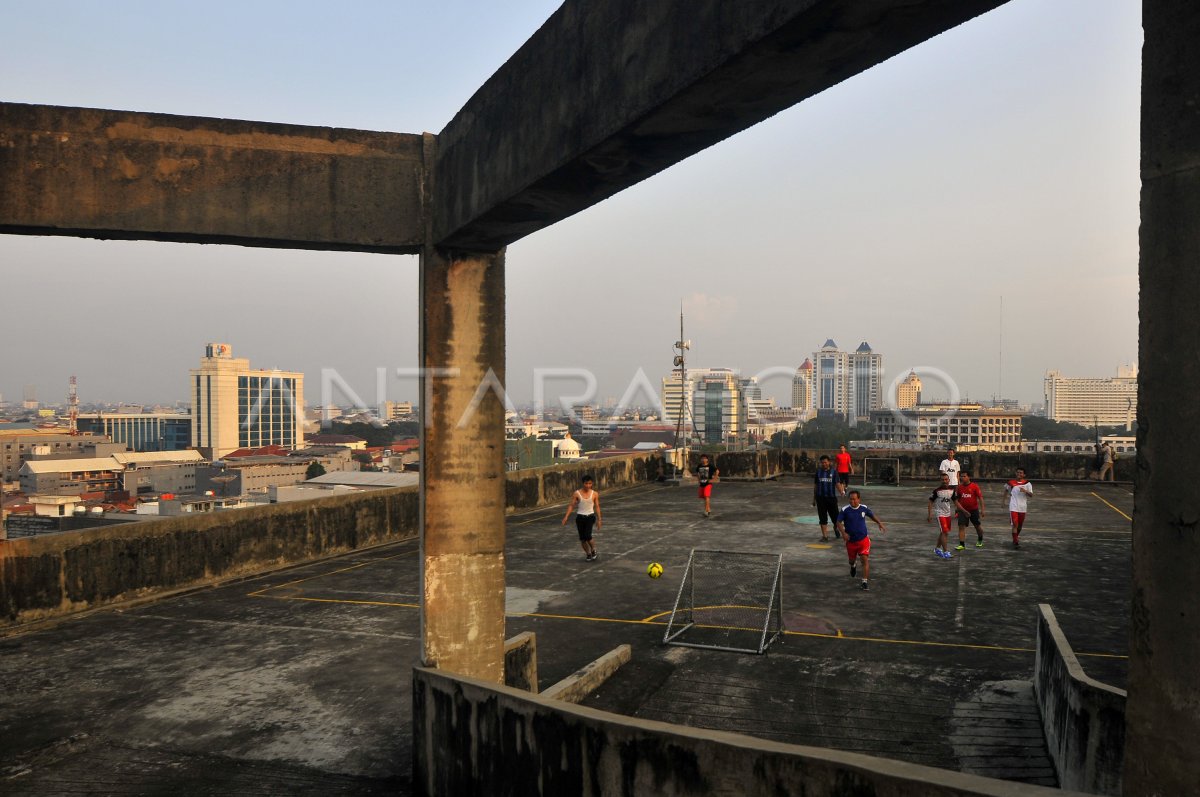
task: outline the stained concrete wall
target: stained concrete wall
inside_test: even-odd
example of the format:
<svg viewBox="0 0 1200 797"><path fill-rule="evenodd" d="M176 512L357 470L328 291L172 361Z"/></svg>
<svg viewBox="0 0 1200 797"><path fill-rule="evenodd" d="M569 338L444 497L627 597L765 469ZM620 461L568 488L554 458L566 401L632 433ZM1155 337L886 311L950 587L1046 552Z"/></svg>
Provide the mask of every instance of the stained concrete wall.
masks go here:
<svg viewBox="0 0 1200 797"><path fill-rule="evenodd" d="M257 574L370 546L415 537L419 529L417 489L412 487L364 492L305 501L124 524L107 528L0 541L0 627L16 625L171 591ZM509 510L536 507L548 503L566 503L584 471L595 474L600 489L621 488L646 481L654 471L655 457L636 455L507 474Z"/></svg>
<svg viewBox="0 0 1200 797"><path fill-rule="evenodd" d="M1028 477L1033 480L1087 480L1092 471L1093 459L1091 455L1069 453L1012 453L968 452L958 457L964 469L970 470L974 479L1005 480L1011 478L1017 466L1025 468ZM760 449L751 451L712 453L723 479L758 479L790 474L811 474L820 455L835 453L827 450ZM894 458L898 460L901 479L935 480L940 476L938 468L945 455L945 451L866 451L852 451L856 473L852 480L853 484L862 484L863 457ZM1115 469L1117 480L1132 480L1134 459L1127 457L1117 461ZM693 471L699 458L697 452L689 452L690 467Z"/></svg>
<svg viewBox="0 0 1200 797"><path fill-rule="evenodd" d="M184 516L3 542L0 547L0 626L23 623L159 593L277 569L287 565L414 536L417 529L417 489L399 488L307 501Z"/></svg>
<svg viewBox="0 0 1200 797"><path fill-rule="evenodd" d="M772 742L731 733L690 728L607 713L436 670L416 668L413 675L413 793L419 795L483 794L627 796L649 794L766 796L789 794L822 797L849 795L887 795L891 797L939 797L983 795L1015 797L1060 796L1078 793L991 779L851 753Z"/></svg>
<svg viewBox="0 0 1200 797"><path fill-rule="evenodd" d="M1058 623L1050 606L1041 603L1038 612L1034 685L1048 749L1062 787L1095 794L1120 795L1125 738L1126 691L1093 680L1086 675Z"/></svg>

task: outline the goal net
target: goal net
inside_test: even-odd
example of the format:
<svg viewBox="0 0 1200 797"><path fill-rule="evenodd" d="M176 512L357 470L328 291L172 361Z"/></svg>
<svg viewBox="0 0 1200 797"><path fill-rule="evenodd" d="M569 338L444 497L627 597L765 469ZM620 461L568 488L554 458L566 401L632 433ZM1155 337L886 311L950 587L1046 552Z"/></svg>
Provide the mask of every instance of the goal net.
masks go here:
<svg viewBox="0 0 1200 797"><path fill-rule="evenodd" d="M783 633L782 602L782 555L774 554L693 549L662 641L674 645L761 654Z"/></svg>
<svg viewBox="0 0 1200 797"><path fill-rule="evenodd" d="M868 457L863 460L863 486L870 484L899 484L900 462L899 458L879 457Z"/></svg>

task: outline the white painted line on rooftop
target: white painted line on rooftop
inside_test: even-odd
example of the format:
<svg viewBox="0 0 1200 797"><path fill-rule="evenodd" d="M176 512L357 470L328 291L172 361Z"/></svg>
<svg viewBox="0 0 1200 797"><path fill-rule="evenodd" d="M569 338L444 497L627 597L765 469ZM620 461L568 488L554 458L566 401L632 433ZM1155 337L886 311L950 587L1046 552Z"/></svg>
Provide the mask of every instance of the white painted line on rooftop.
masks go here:
<svg viewBox="0 0 1200 797"><path fill-rule="evenodd" d="M964 623L965 601L966 562L964 557L958 556L958 562L957 603L955 615L955 626L961 629Z"/></svg>

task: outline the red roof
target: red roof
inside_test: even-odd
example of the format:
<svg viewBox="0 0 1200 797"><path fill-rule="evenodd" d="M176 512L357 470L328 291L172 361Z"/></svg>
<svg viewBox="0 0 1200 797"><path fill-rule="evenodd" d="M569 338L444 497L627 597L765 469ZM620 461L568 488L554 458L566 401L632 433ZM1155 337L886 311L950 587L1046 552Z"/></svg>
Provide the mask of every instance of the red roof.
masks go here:
<svg viewBox="0 0 1200 797"><path fill-rule="evenodd" d="M241 448L225 455L221 459L232 459L255 456L288 456L290 449L277 445L269 445L258 448Z"/></svg>

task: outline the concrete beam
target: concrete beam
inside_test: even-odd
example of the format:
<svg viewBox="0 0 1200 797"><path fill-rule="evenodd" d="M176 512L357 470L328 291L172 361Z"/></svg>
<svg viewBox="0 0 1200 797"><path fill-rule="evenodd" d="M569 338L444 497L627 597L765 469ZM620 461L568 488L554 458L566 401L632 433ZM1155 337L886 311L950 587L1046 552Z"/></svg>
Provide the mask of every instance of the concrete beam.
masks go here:
<svg viewBox="0 0 1200 797"><path fill-rule="evenodd" d="M0 103L0 233L233 244L269 247L418 254L424 238L422 185L424 170L422 136L415 135L91 109Z"/></svg>
<svg viewBox="0 0 1200 797"><path fill-rule="evenodd" d="M441 245L490 252L582 210L726 138L942 32L1006 2L1002 0L676 0L648 3L603 3L568 0L519 51L484 84L439 135L438 184L434 215L434 240Z"/></svg>
<svg viewBox="0 0 1200 797"><path fill-rule="evenodd" d="M1133 587L1130 632L1130 664L1123 785L1125 795L1193 794L1200 779L1200 760L1193 746L1200 737L1200 683L1195 676L1200 654L1200 614L1195 593L1200 560L1200 496L1195 487L1200 477L1200 405L1195 398L1200 388L1200 318L1194 310L1200 291L1200 85L1200 8L1191 0L1144 0L1142 69L1139 384L1137 459L1133 546Z"/></svg>
<svg viewBox="0 0 1200 797"><path fill-rule="evenodd" d="M428 665L503 685L505 677L505 525L504 404L501 398L505 369L504 254L464 255L430 249L421 254L421 355L423 364L421 507L423 662Z"/></svg>

